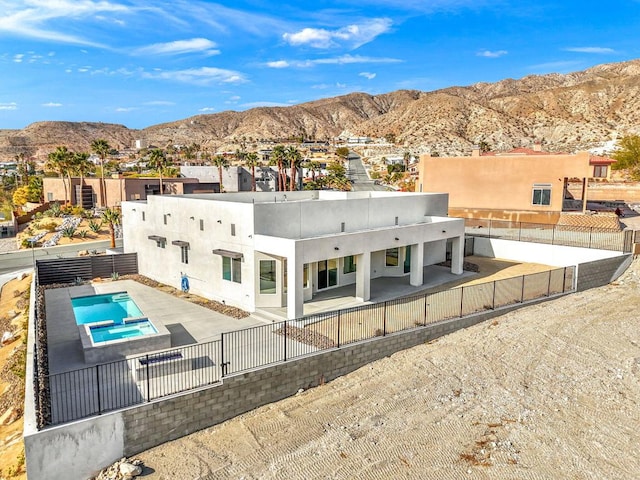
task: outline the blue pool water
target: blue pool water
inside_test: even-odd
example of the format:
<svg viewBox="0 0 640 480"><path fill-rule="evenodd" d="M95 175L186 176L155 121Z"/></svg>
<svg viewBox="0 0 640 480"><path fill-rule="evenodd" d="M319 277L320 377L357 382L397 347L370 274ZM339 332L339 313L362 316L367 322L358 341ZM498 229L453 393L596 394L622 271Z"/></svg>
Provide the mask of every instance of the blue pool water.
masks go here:
<svg viewBox="0 0 640 480"><path fill-rule="evenodd" d="M122 324L124 318L133 317L139 317L144 316L131 297L125 292L97 295L73 298L71 302L77 325L108 320L112 320L116 324Z"/></svg>
<svg viewBox="0 0 640 480"><path fill-rule="evenodd" d="M140 319L117 325L95 326L90 327L91 335L94 343L105 342L113 340L135 337L150 334L157 333L157 331L151 322L147 319Z"/></svg>

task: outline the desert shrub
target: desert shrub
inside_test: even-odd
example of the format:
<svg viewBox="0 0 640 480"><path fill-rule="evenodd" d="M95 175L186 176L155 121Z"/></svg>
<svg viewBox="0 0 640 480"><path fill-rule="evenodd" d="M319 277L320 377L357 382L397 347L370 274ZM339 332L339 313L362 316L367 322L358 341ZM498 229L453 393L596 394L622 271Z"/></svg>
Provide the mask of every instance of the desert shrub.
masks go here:
<svg viewBox="0 0 640 480"><path fill-rule="evenodd" d="M50 221L46 222L42 222L40 226L41 226L41 228L48 231L49 232L54 232L58 226L59 225L55 222L53 221Z"/></svg>
<svg viewBox="0 0 640 480"><path fill-rule="evenodd" d="M59 217L62 213L62 209L59 203L56 202L51 205L49 209L44 212L45 217L46 216L53 217Z"/></svg>
<svg viewBox="0 0 640 480"><path fill-rule="evenodd" d="M63 227L62 232L63 236L70 238L72 238L76 232L76 228L71 226L68 226L64 228Z"/></svg>
<svg viewBox="0 0 640 480"><path fill-rule="evenodd" d="M88 233L88 231L83 229L83 230L78 231L78 233L77 233L80 238L85 239L87 237Z"/></svg>
<svg viewBox="0 0 640 480"><path fill-rule="evenodd" d="M89 228L92 232L97 233L102 229L103 223L104 222L100 221L92 219L88 223Z"/></svg>

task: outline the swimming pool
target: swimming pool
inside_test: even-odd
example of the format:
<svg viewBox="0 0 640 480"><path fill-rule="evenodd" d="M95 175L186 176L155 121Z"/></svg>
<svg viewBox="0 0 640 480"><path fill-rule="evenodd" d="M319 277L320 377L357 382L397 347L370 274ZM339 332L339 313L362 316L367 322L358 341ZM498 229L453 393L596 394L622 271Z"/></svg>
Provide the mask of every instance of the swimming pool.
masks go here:
<svg viewBox="0 0 640 480"><path fill-rule="evenodd" d="M112 321L116 324L122 324L124 318L133 317L142 317L143 315L140 309L131 298L127 292L119 292L115 293L78 297L71 299L71 302L77 325L80 325L108 320Z"/></svg>
<svg viewBox="0 0 640 480"><path fill-rule="evenodd" d="M110 341L130 338L145 335L158 333L153 324L147 318L126 321L125 323L121 324L90 326L90 331L91 337L94 343L106 342Z"/></svg>

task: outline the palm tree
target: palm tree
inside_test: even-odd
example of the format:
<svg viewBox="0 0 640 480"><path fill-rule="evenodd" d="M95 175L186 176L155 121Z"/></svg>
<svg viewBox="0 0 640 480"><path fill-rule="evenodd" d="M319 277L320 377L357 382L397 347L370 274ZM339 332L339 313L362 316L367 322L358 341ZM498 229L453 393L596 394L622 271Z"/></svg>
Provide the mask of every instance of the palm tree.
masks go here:
<svg viewBox="0 0 640 480"><path fill-rule="evenodd" d="M252 173L252 191L255 192L256 190L256 186L255 169L257 166L261 166L261 162L259 161L258 156L255 152L251 152L246 154L245 159L245 165L251 169Z"/></svg>
<svg viewBox="0 0 640 480"><path fill-rule="evenodd" d="M223 168L227 169L229 166L229 162L225 156L221 155L216 155L212 160L214 166L218 167L220 187L221 194L224 190L223 185L222 170Z"/></svg>
<svg viewBox="0 0 640 480"><path fill-rule="evenodd" d="M321 169L321 165L320 162L312 160L307 160L304 165L307 169L311 171L311 176L312 182L316 182L316 172Z"/></svg>
<svg viewBox="0 0 640 480"><path fill-rule="evenodd" d="M24 186L28 184L28 180L29 170L25 156L25 152L21 152L14 157L17 164L17 168L18 174L20 178L20 184Z"/></svg>
<svg viewBox="0 0 640 480"><path fill-rule="evenodd" d="M96 139L91 144L91 148L93 152L97 154L100 158L101 175L100 186L100 198L101 206L103 207L106 205L105 192L106 189L104 177L104 162L109 153L111 148L107 140L103 139Z"/></svg>
<svg viewBox="0 0 640 480"><path fill-rule="evenodd" d="M84 177L89 173L94 171L95 167L93 163L89 161L89 153L85 152L78 152L73 154L73 160L72 165L73 173L80 176L80 199L76 199L76 202L82 205L82 189L84 185Z"/></svg>
<svg viewBox="0 0 640 480"><path fill-rule="evenodd" d="M270 157L270 164L277 165L278 175L278 190L280 191L285 190L285 184L284 179L283 166L285 158L285 147L282 145L276 145L272 150Z"/></svg>
<svg viewBox="0 0 640 480"><path fill-rule="evenodd" d="M107 208L102 212L102 220L108 223L110 232L110 244L111 248L115 248L116 245L115 240L115 227L121 223L121 213L119 210Z"/></svg>
<svg viewBox="0 0 640 480"><path fill-rule="evenodd" d="M45 168L58 174L62 181L64 189L64 204L68 204L68 192L67 185L64 178L68 171L70 166L70 162L71 152L69 152L66 146L58 146L55 151L48 154L48 159Z"/></svg>
<svg viewBox="0 0 640 480"><path fill-rule="evenodd" d="M404 170L406 172L410 171L409 170L409 164L411 157L411 153L408 151L407 151L403 154Z"/></svg>
<svg viewBox="0 0 640 480"><path fill-rule="evenodd" d="M300 152L297 147L293 146L289 146L285 152L286 158L289 164L291 173L290 178L290 185L289 190L291 191L295 190L296 183L296 178L297 170L300 165L302 161L302 156Z"/></svg>
<svg viewBox="0 0 640 480"><path fill-rule="evenodd" d="M165 154L164 150L160 149L153 149L150 153L149 161L146 163L149 167L157 171L159 175L160 187L160 195L162 195L164 191L163 180L163 171L168 167L172 165L172 161Z"/></svg>

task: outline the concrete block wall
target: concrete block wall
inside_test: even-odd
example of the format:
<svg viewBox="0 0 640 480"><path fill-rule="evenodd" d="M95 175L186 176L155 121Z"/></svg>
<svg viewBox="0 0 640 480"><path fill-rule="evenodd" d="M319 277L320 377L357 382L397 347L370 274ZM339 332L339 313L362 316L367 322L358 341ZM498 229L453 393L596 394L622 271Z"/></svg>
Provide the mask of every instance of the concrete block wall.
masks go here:
<svg viewBox="0 0 640 480"><path fill-rule="evenodd" d="M577 275L577 291L581 291L605 285L615 280L626 270L633 260L633 256L629 254L578 264Z"/></svg>

